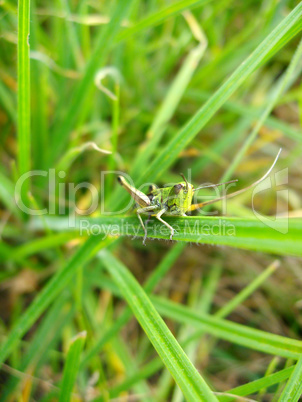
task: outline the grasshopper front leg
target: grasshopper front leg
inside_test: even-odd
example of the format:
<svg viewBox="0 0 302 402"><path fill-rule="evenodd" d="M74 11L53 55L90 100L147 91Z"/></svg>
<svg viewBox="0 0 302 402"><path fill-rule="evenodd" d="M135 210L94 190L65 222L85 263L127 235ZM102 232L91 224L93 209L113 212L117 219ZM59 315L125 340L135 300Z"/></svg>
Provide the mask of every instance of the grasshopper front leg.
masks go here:
<svg viewBox="0 0 302 402"><path fill-rule="evenodd" d="M143 240L143 245L147 246L146 245L147 231L144 224L140 214L143 214L147 212L153 211L159 207L156 206L149 206L144 208L140 208L136 211L137 213L137 215L140 221L140 222L145 234Z"/></svg>
<svg viewBox="0 0 302 402"><path fill-rule="evenodd" d="M168 227L171 233L170 235L170 239L171 241L173 237L175 232L172 226L171 226L165 221L160 217L168 210L165 208L161 210L155 215L155 219L156 218L160 221L167 227Z"/></svg>

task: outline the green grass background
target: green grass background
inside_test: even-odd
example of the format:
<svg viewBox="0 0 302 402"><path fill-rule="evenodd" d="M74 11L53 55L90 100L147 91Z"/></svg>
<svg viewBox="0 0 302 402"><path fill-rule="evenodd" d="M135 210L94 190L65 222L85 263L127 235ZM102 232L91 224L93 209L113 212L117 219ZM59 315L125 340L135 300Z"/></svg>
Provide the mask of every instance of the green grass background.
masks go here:
<svg viewBox="0 0 302 402"><path fill-rule="evenodd" d="M218 0L153 1L121 0L98 2L57 0L53 2L21 0L17 2L4 0L1 4L0 116L1 138L0 195L1 232L0 255L0 401L106 401L110 400L183 401L251 400L264 401L298 401L302 393L301 292L302 221L301 188L301 137L302 2L281 0L245 1ZM276 211L289 214L289 221L283 216L269 226L253 215L251 191L228 201L226 216L219 217L223 209L221 202L190 217L166 218L179 229L173 242L150 221L147 248L142 245L142 232L136 217L121 211L129 201L129 195L118 185L114 172L102 176L100 172L119 171L128 174L137 186L147 189L147 183L166 184L180 181L179 172L184 172L193 184L214 183L237 178L239 189L263 176L281 146L283 151L273 172L287 169L288 184L258 193L254 199L254 207L263 216L274 221ZM75 208L88 209L93 199L88 188L80 188L72 200L70 184L93 183L99 198L98 208L86 218L97 234L91 236L80 231L80 217ZM19 178L31 170L48 173L30 177L18 191ZM234 235L215 231L219 222L234 227ZM20 201L36 212L46 207L47 214L28 214L19 208ZM213 191L203 190L198 198L213 196ZM48 183L52 174L57 183L50 191ZM196 233L195 228L202 225L206 232ZM115 236L106 236L108 229L113 227ZM127 237L123 231L126 224L131 228ZM70 216L75 219L75 226L70 228Z"/></svg>

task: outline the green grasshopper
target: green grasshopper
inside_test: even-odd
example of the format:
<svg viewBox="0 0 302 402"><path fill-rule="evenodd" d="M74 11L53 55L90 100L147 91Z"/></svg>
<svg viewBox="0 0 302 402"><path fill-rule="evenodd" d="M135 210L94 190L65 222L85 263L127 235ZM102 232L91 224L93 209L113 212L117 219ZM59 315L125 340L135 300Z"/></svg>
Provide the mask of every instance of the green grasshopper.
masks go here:
<svg viewBox="0 0 302 402"><path fill-rule="evenodd" d="M224 199L231 198L240 194L254 187L267 178L276 164L281 151L280 149L272 165L265 175L249 186L245 188L224 196L208 201L196 204L192 204L192 199L195 191L200 189L219 186L236 182L237 180L232 180L227 182L204 186L196 188L186 180L183 174L180 174L184 181L168 187L159 188L154 185L149 186L149 192L147 195L129 184L123 176L118 176L118 181L126 190L140 207L136 211L138 217L145 234L143 240L143 244L146 245L147 231L142 219L141 214L148 214L149 218L153 216L165 225L170 231L170 241L173 238L175 231L172 226L162 219L162 215L179 216L186 216L187 213Z"/></svg>

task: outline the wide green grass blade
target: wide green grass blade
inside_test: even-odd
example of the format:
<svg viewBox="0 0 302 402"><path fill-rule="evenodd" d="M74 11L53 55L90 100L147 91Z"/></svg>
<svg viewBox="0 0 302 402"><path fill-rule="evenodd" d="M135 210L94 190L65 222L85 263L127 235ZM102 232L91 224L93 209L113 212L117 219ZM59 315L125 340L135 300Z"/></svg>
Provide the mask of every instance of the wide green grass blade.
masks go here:
<svg viewBox="0 0 302 402"><path fill-rule="evenodd" d="M220 308L214 315L215 317L224 318L233 311L241 304L275 271L278 265L276 261L265 270L240 292L227 303ZM204 289L201 300L194 307L195 311L203 313L209 313L209 308L215 293L217 290L217 282L221 275L221 269L218 265L218 268L214 266L211 274L213 277L209 284L204 284ZM203 331L199 331L197 339L196 335L193 337L196 338L195 342L191 342L185 349L186 352L192 361L193 361L198 352L198 348L201 338L203 341ZM177 335L182 339L190 338L188 337L193 333L191 326L186 326L183 334ZM210 355L212 350L215 350L216 341L208 342L208 347L204 347L207 349L207 355ZM178 402L181 397L179 394L178 390L174 390L173 402Z"/></svg>
<svg viewBox="0 0 302 402"><path fill-rule="evenodd" d="M293 370L287 383L279 399L280 402L285 402L287 401L296 402L301 399L300 398L302 394L302 354Z"/></svg>
<svg viewBox="0 0 302 402"><path fill-rule="evenodd" d="M144 290L148 293L152 292L161 279L168 271L175 262L185 248L185 243L178 243L174 245L157 266L149 277L144 286ZM131 309L128 307L120 314L118 318L110 328L102 334L100 338L95 343L87 352L84 357L82 363L83 366L95 355L100 351L105 344L117 334L130 319L132 315ZM97 285L99 279L104 280L100 276L96 279L94 274L90 284Z"/></svg>
<svg viewBox="0 0 302 402"><path fill-rule="evenodd" d="M107 251L103 250L99 255L113 279L131 308L137 319L161 358L169 370L182 391L187 400L202 401L213 401L217 400L213 393L194 367L181 348L166 325L157 312L144 291L125 266L121 263Z"/></svg>
<svg viewBox="0 0 302 402"><path fill-rule="evenodd" d="M87 334L86 332L81 332L72 339L67 355L66 360L64 368L63 377L60 394L59 402L67 402L71 400L72 395L72 391L75 383L79 368L81 354L83 349Z"/></svg>
<svg viewBox="0 0 302 402"><path fill-rule="evenodd" d="M88 240L74 255L66 265L61 270L56 273L34 300L23 315L19 319L11 331L6 341L2 345L0 351L0 362L2 363L12 351L20 339L30 328L34 323L69 282L77 270L93 257L101 247L105 247L107 243L101 242L101 236L91 236Z"/></svg>
<svg viewBox="0 0 302 402"><path fill-rule="evenodd" d="M224 317L232 311L248 297L265 279L274 272L277 267L276 261L261 274L228 303L219 310L215 315L217 317ZM127 390L132 385L149 374L150 375L159 370L160 363L158 359L154 359L150 364L145 365L143 369L140 369L137 375L131 375L121 384L113 388L110 392L111 397L117 397L118 393ZM217 280L217 272L214 273L213 279L213 283L210 283L209 289L207 289L210 295L203 293L202 304L196 309L202 313L206 312L202 307L205 303L205 308L209 303L207 299L215 292L215 284ZM115 295L119 295L116 288L109 286L104 286L104 278L99 278L98 284L103 288L109 289L114 292ZM193 346L191 341L189 345L188 342L191 338L192 325L188 326L191 330L186 338L182 343L182 345ZM198 331L198 340L206 332L204 331ZM271 385L271 380L269 378L268 385ZM196 353L196 349L194 346L194 353ZM250 334L252 339L254 334Z"/></svg>
<svg viewBox="0 0 302 402"><path fill-rule="evenodd" d="M224 245L248 250L252 250L275 253L278 255L287 255L302 256L302 244L301 231L302 219L275 219L273 229L259 220L254 218L205 217L165 217L165 220L177 230L173 238L176 241L190 242L198 244ZM137 217L106 216L99 218L85 218L83 225L80 219L76 221L77 230L82 226L82 235L88 234L91 227L99 233L103 233L105 238L112 233L113 236L136 236L143 237L144 233L138 221ZM148 237L159 239L169 239L169 230L160 223L152 219L148 225ZM68 230L69 220L62 218L48 218L46 221L49 228L55 231L64 231ZM34 220L31 227L36 230L43 228L38 220Z"/></svg>
<svg viewBox="0 0 302 402"><path fill-rule="evenodd" d="M18 167L20 176L30 171L31 163L31 146L30 123L30 74L29 51L29 39L30 11L30 0L19 0L18 5L18 85ZM26 180L21 190L21 199L26 200L29 189L29 180Z"/></svg>

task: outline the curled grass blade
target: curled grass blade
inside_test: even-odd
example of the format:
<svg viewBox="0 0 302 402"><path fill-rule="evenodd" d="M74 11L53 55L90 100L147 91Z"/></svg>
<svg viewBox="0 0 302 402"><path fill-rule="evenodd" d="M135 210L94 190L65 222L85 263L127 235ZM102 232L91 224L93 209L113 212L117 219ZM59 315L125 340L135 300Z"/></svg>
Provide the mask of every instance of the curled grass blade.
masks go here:
<svg viewBox="0 0 302 402"><path fill-rule="evenodd" d="M121 21L127 14L134 0L126 1L119 1L116 4L109 24L103 27L96 41L95 49L86 66L84 75L71 99L64 121L55 131L53 137L53 142L52 153L50 163L54 161L61 153L65 146L71 130L80 110L91 91L90 90L93 84L93 78L96 72L106 60L106 56L116 34L120 27Z"/></svg>

